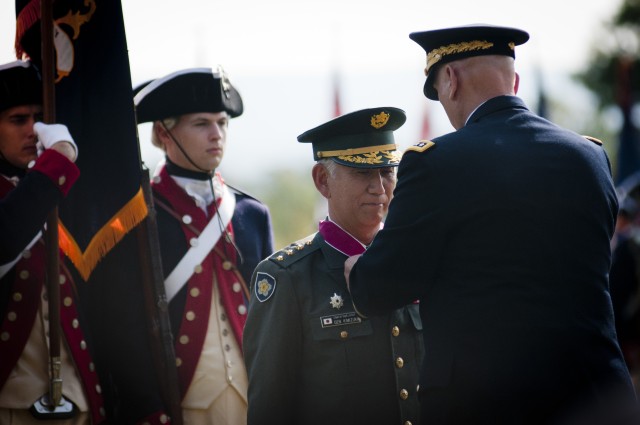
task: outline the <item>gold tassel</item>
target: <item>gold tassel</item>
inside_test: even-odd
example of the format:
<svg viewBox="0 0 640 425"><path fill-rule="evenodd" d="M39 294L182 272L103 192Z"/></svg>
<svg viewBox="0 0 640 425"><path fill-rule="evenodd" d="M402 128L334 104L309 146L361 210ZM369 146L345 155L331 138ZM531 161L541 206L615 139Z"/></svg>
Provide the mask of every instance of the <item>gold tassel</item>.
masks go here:
<svg viewBox="0 0 640 425"><path fill-rule="evenodd" d="M141 187L137 194L127 202L127 204L122 208L94 235L84 252L81 251L75 240L63 223L59 221L59 244L61 249L73 263L83 279L87 281L98 263L128 232L141 222L147 216L148 210Z"/></svg>

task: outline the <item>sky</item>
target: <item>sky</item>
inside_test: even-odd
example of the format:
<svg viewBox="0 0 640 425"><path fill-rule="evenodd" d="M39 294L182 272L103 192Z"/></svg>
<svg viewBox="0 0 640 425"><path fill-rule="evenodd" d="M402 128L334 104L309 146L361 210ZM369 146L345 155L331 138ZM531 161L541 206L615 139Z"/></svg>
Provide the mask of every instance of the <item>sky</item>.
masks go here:
<svg viewBox="0 0 640 425"><path fill-rule="evenodd" d="M534 109L540 74L548 91L564 92L570 84L568 76L582 69L588 60L590 51L606 30L606 25L623 0L451 0L434 2L430 0L172 0L122 0L133 85L186 68L223 66L244 100L245 113L231 121L227 151L220 170L230 183L257 180L278 169L307 170L313 163L310 145L297 143L298 135L333 118L333 80L339 81L342 113L370 107L391 106L403 109L407 114L407 123L396 132L396 141L403 149L419 140L424 116L429 118L431 138L453 130L439 104L423 97L425 51L408 37L410 32L479 23L517 27L530 32L530 41L516 49L516 69L521 77L520 96ZM0 0L0 64L14 60L15 9L13 0ZM163 155L149 141L149 123L138 126L143 160L151 169ZM580 104L585 101L577 96L574 103L576 117L581 114Z"/></svg>

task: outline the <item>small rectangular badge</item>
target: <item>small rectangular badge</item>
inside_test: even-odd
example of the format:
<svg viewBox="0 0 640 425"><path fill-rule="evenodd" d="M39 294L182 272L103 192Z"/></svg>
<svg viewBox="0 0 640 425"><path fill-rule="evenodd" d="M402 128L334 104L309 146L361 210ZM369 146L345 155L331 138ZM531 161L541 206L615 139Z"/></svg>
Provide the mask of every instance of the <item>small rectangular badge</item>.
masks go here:
<svg viewBox="0 0 640 425"><path fill-rule="evenodd" d="M321 316L321 324L322 328L346 325L357 324L361 323L362 319L354 312L349 312L327 316Z"/></svg>

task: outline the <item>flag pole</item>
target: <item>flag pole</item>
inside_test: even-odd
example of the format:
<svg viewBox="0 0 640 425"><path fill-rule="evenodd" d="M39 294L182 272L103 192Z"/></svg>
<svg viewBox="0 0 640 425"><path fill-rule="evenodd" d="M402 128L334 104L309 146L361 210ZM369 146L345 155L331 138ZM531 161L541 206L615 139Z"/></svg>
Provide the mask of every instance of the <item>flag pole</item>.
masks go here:
<svg viewBox="0 0 640 425"><path fill-rule="evenodd" d="M68 417L73 415L72 405L62 397L61 359L60 352L61 348L60 313L59 260L58 229L58 209L56 206L48 215L46 223L46 229L44 237L46 250L46 282L48 299L49 319L49 357L50 379L49 392L34 404L34 408L42 415L54 418ZM52 0L40 0L41 20L41 35L43 102L43 122L48 123L55 123L54 61Z"/></svg>

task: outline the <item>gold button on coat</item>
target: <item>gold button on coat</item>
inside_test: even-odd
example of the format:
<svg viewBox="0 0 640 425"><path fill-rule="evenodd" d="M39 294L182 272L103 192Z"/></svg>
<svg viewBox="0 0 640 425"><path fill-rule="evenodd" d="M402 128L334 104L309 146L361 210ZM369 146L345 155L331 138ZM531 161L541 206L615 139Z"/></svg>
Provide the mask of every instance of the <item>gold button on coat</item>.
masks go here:
<svg viewBox="0 0 640 425"><path fill-rule="evenodd" d="M404 365L404 361L402 357L398 357L395 362L397 367L398 368L402 368Z"/></svg>
<svg viewBox="0 0 640 425"><path fill-rule="evenodd" d="M348 332L343 330L343 331L340 332L340 336L342 339L346 339L348 336Z"/></svg>
<svg viewBox="0 0 640 425"><path fill-rule="evenodd" d="M407 390L406 389L402 389L400 392L400 397L402 400L406 400L409 396L409 394Z"/></svg>
<svg viewBox="0 0 640 425"><path fill-rule="evenodd" d="M399 335L400 331L399 327L398 326L394 326L392 329L392 334L395 338L396 337Z"/></svg>

